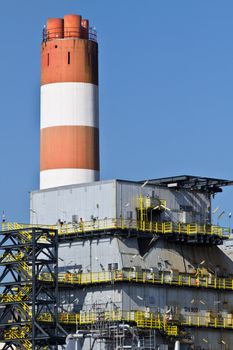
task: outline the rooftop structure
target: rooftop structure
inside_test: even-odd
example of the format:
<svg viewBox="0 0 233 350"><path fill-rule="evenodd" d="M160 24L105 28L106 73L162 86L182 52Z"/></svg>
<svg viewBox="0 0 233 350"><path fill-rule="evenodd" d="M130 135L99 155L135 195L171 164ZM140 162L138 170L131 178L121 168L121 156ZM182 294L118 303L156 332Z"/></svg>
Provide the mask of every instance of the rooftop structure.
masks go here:
<svg viewBox="0 0 233 350"><path fill-rule="evenodd" d="M180 188L194 190L198 190L212 193L213 194L217 192L222 192L221 186L222 187L227 186L231 186L233 185L233 181L226 180L222 179L211 178L196 176L184 175L180 175L182 176L169 177L157 179L147 180L146 179L147 183L163 187L174 188L178 189ZM145 181L142 182L145 183Z"/></svg>

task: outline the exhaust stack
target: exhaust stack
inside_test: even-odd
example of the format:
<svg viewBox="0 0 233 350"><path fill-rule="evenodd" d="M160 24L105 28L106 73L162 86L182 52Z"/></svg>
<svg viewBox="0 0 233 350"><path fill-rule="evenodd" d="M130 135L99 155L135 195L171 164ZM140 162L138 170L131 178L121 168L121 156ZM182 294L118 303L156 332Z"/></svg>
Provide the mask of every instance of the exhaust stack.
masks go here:
<svg viewBox="0 0 233 350"><path fill-rule="evenodd" d="M40 189L95 181L99 181L99 117L98 94L98 48L96 32L89 27L89 21L82 18L78 15L65 15L64 19L56 18L48 19L47 24L44 30L41 52L41 135L40 158Z"/></svg>

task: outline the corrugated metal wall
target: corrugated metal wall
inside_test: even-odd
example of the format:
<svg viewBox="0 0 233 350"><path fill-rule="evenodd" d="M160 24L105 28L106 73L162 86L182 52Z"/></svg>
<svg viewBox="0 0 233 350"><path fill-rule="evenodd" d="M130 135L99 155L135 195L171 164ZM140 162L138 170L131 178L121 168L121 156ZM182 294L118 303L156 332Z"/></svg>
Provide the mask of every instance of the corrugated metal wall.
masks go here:
<svg viewBox="0 0 233 350"><path fill-rule="evenodd" d="M75 214L78 221L81 217L85 221L91 221L93 217L98 218L114 218L116 215L116 199L115 195L116 181L111 181L98 182L82 185L68 186L47 190L43 190L31 193L30 202L30 222L34 224L38 223L41 224L49 224L53 225L57 223L60 218L68 223L73 221L72 218Z"/></svg>

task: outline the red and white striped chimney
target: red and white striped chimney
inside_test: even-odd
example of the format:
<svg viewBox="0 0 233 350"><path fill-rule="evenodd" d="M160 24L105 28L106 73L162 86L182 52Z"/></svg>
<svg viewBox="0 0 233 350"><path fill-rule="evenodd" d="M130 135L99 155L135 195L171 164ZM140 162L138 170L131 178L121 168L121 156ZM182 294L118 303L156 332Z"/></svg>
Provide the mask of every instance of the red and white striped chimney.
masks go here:
<svg viewBox="0 0 233 350"><path fill-rule="evenodd" d="M54 18L47 21L42 44L41 93L41 139L40 162L40 189L94 181L99 181L99 127L98 86L98 46L95 32L89 28L89 20L84 20L78 15L65 15L64 19Z"/></svg>

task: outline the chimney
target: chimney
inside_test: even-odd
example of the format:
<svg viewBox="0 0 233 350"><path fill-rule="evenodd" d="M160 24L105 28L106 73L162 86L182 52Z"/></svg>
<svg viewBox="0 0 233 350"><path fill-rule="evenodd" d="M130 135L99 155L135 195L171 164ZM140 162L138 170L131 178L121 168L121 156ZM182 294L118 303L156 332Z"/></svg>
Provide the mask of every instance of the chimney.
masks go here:
<svg viewBox="0 0 233 350"><path fill-rule="evenodd" d="M40 189L95 181L99 181L99 118L98 95L98 46L96 38L96 32L89 28L89 20L84 20L78 15L67 15L62 19L57 18L49 19L44 30L41 52L41 135L40 158Z"/></svg>

